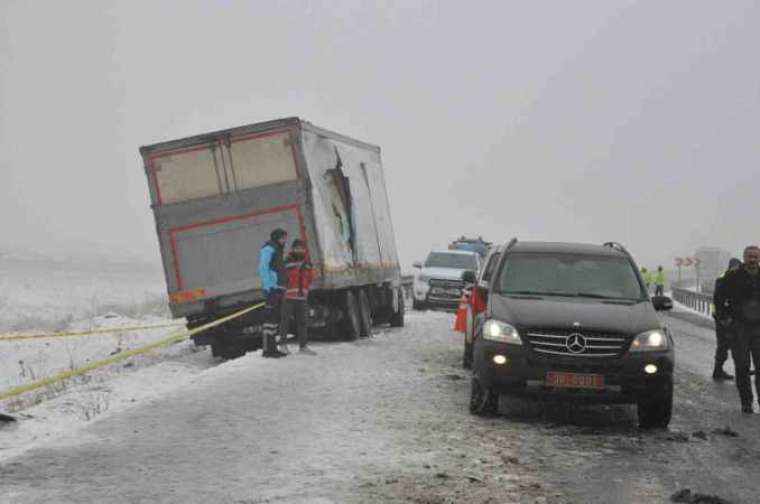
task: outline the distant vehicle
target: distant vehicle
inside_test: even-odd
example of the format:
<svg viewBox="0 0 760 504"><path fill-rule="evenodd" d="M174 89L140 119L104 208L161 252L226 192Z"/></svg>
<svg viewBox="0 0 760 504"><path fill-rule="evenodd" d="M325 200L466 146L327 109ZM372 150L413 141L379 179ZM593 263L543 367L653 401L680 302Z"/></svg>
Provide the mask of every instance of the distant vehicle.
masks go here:
<svg viewBox="0 0 760 504"><path fill-rule="evenodd" d="M590 245L569 243L517 242L513 240L503 251L489 286L487 308L476 324L473 351L473 373L470 403L471 412L481 415L495 412L501 394L520 394L578 401L626 403L637 403L640 427L667 427L672 416L674 345L668 330L658 319L655 311L672 309L672 301L665 297L649 297L636 265L627 251L619 244Z"/></svg>
<svg viewBox="0 0 760 504"><path fill-rule="evenodd" d="M400 269L379 148L315 126L297 118L287 118L141 147L173 317L186 317L190 329L264 300L257 268L259 252L274 228L286 229L290 237L304 240L318 276L310 293L311 324L325 327L331 334L351 339L369 334L372 323L404 324L404 306L400 283ZM210 345L215 356L234 357L261 346L260 310L194 336L196 345Z"/></svg>
<svg viewBox="0 0 760 504"><path fill-rule="evenodd" d="M418 262L413 265L418 271L415 276L413 287L413 309L420 310L431 308L456 309L462 296L465 283L462 278L462 274L466 271L479 271L481 264L480 256L477 252L457 250L431 251L424 264Z"/></svg>
<svg viewBox="0 0 760 504"><path fill-rule="evenodd" d="M449 250L463 250L477 252L483 259L487 254L491 243L484 241L482 237L474 238L467 238L463 236L449 244Z"/></svg>

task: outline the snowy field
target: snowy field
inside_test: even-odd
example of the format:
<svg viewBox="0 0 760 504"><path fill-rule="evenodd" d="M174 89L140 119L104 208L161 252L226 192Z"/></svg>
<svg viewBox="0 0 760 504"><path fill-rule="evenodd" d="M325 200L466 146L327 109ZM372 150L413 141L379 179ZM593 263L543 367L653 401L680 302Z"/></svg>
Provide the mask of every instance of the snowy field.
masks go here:
<svg viewBox="0 0 760 504"><path fill-rule="evenodd" d="M0 332L46 330L61 330L69 328L72 323L112 312L135 318L150 316L168 316L164 278L159 264L133 263L120 263L92 260L58 260L41 257L23 257L8 254L0 256Z"/></svg>
<svg viewBox="0 0 760 504"><path fill-rule="evenodd" d="M173 324L173 326L151 329L108 332L95 335L7 341L0 341L0 392L82 366L161 339L182 328L182 321L170 320L167 308L163 276L159 267L140 263L115 263L103 261L65 261L39 257L24 257L0 255L0 336L47 333L53 331L86 331ZM122 372L156 360L158 356L148 356L102 370L95 373L1 402L0 410L15 412L23 410L45 399L62 395L82 384L96 384ZM109 408L108 400L82 396L76 407L69 403L69 409L86 420ZM194 352L191 344L183 343L157 353L163 357Z"/></svg>

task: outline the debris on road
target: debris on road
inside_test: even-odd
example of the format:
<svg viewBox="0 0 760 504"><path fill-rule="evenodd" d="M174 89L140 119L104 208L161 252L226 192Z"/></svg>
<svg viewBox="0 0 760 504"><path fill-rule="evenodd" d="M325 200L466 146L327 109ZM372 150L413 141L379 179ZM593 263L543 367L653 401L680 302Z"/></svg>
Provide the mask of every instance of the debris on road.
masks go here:
<svg viewBox="0 0 760 504"><path fill-rule="evenodd" d="M730 427L727 426L721 429L716 429L712 431L714 435L715 434L721 435L729 437L739 437L739 434L735 431L730 428Z"/></svg>
<svg viewBox="0 0 760 504"><path fill-rule="evenodd" d="M671 502L690 504L731 504L730 502L718 496L698 493L693 493L689 488L678 491L671 496Z"/></svg>
<svg viewBox="0 0 760 504"><path fill-rule="evenodd" d="M703 430L699 430L692 433L692 435L695 439L696 438L703 440L708 440L708 436L707 435Z"/></svg>

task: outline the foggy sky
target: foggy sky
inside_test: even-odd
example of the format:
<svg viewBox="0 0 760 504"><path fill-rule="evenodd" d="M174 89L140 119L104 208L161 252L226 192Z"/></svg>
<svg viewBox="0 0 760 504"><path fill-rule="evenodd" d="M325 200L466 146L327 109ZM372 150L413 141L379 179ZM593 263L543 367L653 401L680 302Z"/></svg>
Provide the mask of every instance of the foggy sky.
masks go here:
<svg viewBox="0 0 760 504"><path fill-rule="evenodd" d="M498 242L510 238L601 242L615 240L626 243L642 264L671 266L673 256L689 254L699 245L717 245L737 253L746 242L760 242L757 224L760 146L760 1L653 1L393 2L293 2L0 1L0 249L159 258L139 145L291 115L381 146L398 244L404 267L461 234L480 234Z"/></svg>

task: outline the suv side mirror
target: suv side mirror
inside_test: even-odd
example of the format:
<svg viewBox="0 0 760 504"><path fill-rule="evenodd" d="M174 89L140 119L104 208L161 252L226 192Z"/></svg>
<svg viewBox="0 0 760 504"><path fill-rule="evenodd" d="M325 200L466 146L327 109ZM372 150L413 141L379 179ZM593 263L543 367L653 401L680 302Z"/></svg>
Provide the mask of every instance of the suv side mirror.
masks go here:
<svg viewBox="0 0 760 504"><path fill-rule="evenodd" d="M672 310L673 306L673 302L671 298L664 296L655 296L651 298L653 306L654 306L655 310L660 311L667 311Z"/></svg>
<svg viewBox="0 0 760 504"><path fill-rule="evenodd" d="M423 265L422 266L422 262L418 261L415 261L413 264L413 268L418 269L422 269Z"/></svg>
<svg viewBox="0 0 760 504"><path fill-rule="evenodd" d="M464 282L471 284L475 284L477 280L475 271L467 270L462 273L461 278Z"/></svg>

